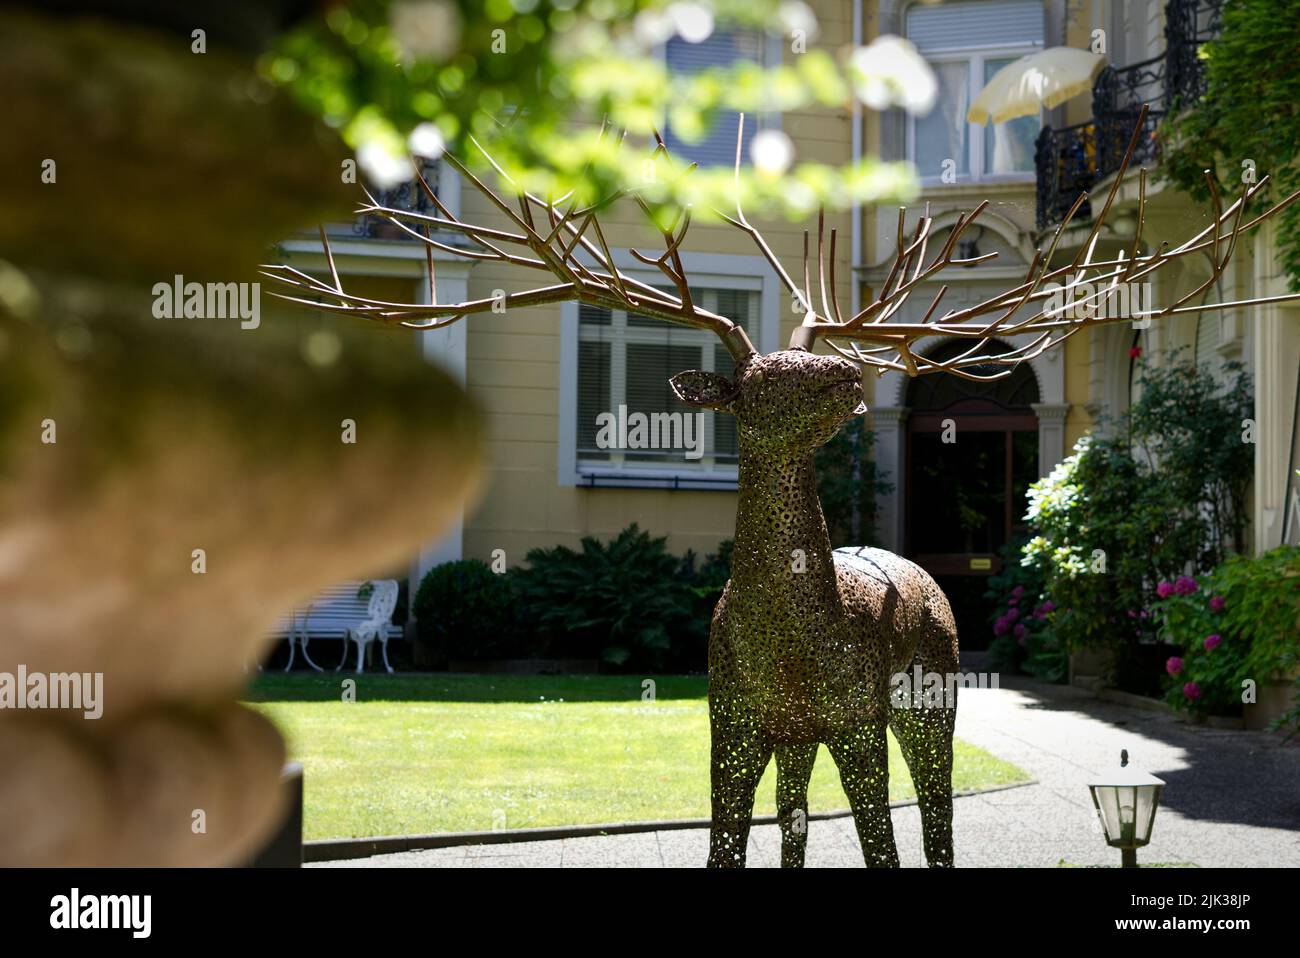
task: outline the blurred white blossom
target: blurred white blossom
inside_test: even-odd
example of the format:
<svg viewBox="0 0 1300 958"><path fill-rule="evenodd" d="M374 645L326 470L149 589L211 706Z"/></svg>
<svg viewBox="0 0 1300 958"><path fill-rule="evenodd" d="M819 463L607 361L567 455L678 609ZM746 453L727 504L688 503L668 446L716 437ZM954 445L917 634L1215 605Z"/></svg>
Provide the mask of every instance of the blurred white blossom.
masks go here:
<svg viewBox="0 0 1300 958"><path fill-rule="evenodd" d="M788 0L781 4L778 10L778 17L785 33L789 35L799 32L808 39L815 39L819 31L819 27L814 13L807 3L797 0Z"/></svg>
<svg viewBox="0 0 1300 958"><path fill-rule="evenodd" d="M389 26L395 40L405 55L418 59L447 60L459 50L462 25L459 11L451 0L402 0L392 6L389 16Z"/></svg>
<svg viewBox="0 0 1300 958"><path fill-rule="evenodd" d="M633 30L639 43L646 49L652 48L669 40L676 33L674 24L665 11L658 9L644 9L635 16L633 23Z"/></svg>
<svg viewBox="0 0 1300 958"><path fill-rule="evenodd" d="M780 130L769 129L759 132L750 144L750 154L754 167L759 173L767 175L779 175L786 172L792 164L794 157L794 147L790 137Z"/></svg>
<svg viewBox="0 0 1300 958"><path fill-rule="evenodd" d="M925 114L933 107L937 92L937 81L929 65L909 41L892 35L883 35L853 53L850 60L850 69L858 98L870 108L879 111L899 105L910 113Z"/></svg>
<svg viewBox="0 0 1300 958"><path fill-rule="evenodd" d="M413 175L408 158L391 150L386 144L377 140L370 140L361 144L357 151L357 160L367 180L380 190L392 189L411 179Z"/></svg>
<svg viewBox="0 0 1300 958"><path fill-rule="evenodd" d="M690 2L676 2L669 5L665 10L677 34L690 43L699 43L709 38L714 30L714 18L711 8L700 3Z"/></svg>
<svg viewBox="0 0 1300 958"><path fill-rule="evenodd" d="M408 139L408 145L412 154L430 159L435 159L441 156L445 150L445 141L440 131L436 125L427 122L417 125L411 132Z"/></svg>

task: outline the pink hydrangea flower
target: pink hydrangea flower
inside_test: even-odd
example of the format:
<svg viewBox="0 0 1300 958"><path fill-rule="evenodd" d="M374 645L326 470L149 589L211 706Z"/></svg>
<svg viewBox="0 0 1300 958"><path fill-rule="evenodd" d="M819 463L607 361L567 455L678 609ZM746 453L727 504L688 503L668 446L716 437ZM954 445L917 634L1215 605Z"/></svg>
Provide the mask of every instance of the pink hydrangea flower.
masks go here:
<svg viewBox="0 0 1300 958"><path fill-rule="evenodd" d="M1014 628L1014 634L1019 639L1023 639L1027 631L1023 623L1017 623Z"/></svg>
<svg viewBox="0 0 1300 958"><path fill-rule="evenodd" d="M1046 600L1042 605L1042 609L1044 613L1049 613L1055 610L1056 606L1051 600Z"/></svg>
<svg viewBox="0 0 1300 958"><path fill-rule="evenodd" d="M1221 596L1215 596L1210 599L1209 604L1210 609L1215 612L1222 612L1226 604L1225 599Z"/></svg>
<svg viewBox="0 0 1300 958"><path fill-rule="evenodd" d="M1161 598L1166 598L1174 593L1174 585L1166 581L1162 581L1157 586L1157 595Z"/></svg>
<svg viewBox="0 0 1300 958"><path fill-rule="evenodd" d="M1170 676L1176 676L1181 673L1183 666L1183 661L1181 657L1174 656L1167 659L1166 670Z"/></svg>
<svg viewBox="0 0 1300 958"><path fill-rule="evenodd" d="M1013 607L1017 607L1020 599L1013 597L1008 600L1008 606Z"/></svg>
<svg viewBox="0 0 1300 958"><path fill-rule="evenodd" d="M1211 634L1204 639L1203 646L1206 651L1210 651L1220 644L1222 638L1217 634Z"/></svg>
<svg viewBox="0 0 1300 958"><path fill-rule="evenodd" d="M1009 622L1014 622L1020 617L1020 611L1018 608L1012 607L1007 612L1005 616Z"/></svg>
<svg viewBox="0 0 1300 958"><path fill-rule="evenodd" d="M1022 585L1017 585L1012 591L1013 596L1018 599L1024 596L1025 590Z"/></svg>
<svg viewBox="0 0 1300 958"><path fill-rule="evenodd" d="M1174 592L1180 595L1189 595L1195 593L1198 589L1198 585L1194 578L1184 575L1178 577L1174 585Z"/></svg>
<svg viewBox="0 0 1300 958"><path fill-rule="evenodd" d="M1195 700L1199 699L1202 694L1200 686L1195 682L1189 682L1183 685L1183 693L1188 699Z"/></svg>
<svg viewBox="0 0 1300 958"><path fill-rule="evenodd" d="M1006 635L1010 630L1010 624L1005 617L998 618L994 625L994 631L995 635L1000 636Z"/></svg>

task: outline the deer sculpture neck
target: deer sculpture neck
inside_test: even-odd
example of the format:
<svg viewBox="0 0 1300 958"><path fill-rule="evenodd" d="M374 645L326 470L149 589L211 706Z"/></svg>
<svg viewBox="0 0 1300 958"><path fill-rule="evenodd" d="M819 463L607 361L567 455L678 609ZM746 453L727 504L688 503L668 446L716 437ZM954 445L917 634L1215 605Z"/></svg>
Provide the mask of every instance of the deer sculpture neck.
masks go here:
<svg viewBox="0 0 1300 958"><path fill-rule="evenodd" d="M860 371L850 362L796 348L746 359L731 378L698 371L675 376L673 386L682 401L717 409L736 416L740 449L739 492L730 592L739 611L753 618L755 642L779 641L781 649L795 655L813 651L800 642L826 625L826 617L841 614L831 545L818 495L813 460L815 450L831 438L855 412L864 412ZM774 621L789 624L784 631L761 627Z"/></svg>
<svg viewBox="0 0 1300 958"><path fill-rule="evenodd" d="M739 470L739 496L733 554L732 575L738 586L748 587L772 582L775 576L786 577L794 570L810 584L825 584L835 578L830 541L818 495L812 452L783 457L742 453Z"/></svg>

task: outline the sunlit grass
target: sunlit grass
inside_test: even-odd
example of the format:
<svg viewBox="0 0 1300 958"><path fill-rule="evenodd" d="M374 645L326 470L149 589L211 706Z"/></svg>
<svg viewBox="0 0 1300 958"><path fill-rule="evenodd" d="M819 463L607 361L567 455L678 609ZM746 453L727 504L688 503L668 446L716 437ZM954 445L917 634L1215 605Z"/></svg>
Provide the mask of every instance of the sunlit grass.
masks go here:
<svg viewBox="0 0 1300 958"><path fill-rule="evenodd" d="M709 741L704 677L657 676L654 701L643 701L643 678L628 676L541 676L365 675L358 677L355 702L342 702L342 681L353 676L263 675L254 684L250 697L285 732L291 755L305 767L305 838L315 839L707 817L709 813ZM1027 780L1024 771L960 740L956 746L954 789L959 791ZM848 807L833 763L822 748L810 788L811 811L825 811ZM892 736L890 742L890 795L895 800L914 796L910 779ZM774 813L775 769L769 766L759 790L756 814Z"/></svg>

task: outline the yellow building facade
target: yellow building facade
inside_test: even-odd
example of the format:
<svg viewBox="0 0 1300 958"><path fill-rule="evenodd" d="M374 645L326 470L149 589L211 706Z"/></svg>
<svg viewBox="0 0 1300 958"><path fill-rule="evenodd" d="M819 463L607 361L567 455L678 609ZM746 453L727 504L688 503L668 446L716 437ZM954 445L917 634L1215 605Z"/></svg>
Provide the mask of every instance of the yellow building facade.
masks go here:
<svg viewBox="0 0 1300 958"><path fill-rule="evenodd" d="M667 394L666 378L684 368L721 363L708 335L565 304L479 314L437 334L390 333L459 375L487 422L489 471L481 499L466 508L460 527L421 553L410 571L413 584L434 563L460 557L521 563L529 549L613 536L632 522L667 538L670 551L709 553L732 534L736 502L734 429L709 413L702 456L608 451L593 445L593 416L618 410L679 411ZM813 0L821 31L809 44L836 53L884 33L906 36L926 55L939 80L939 100L929 116L821 109L760 117L748 124L784 130L800 159L843 165L861 154L915 163L922 191L905 216L909 229L928 204L939 242L959 214L988 199L980 229L963 238L973 253L999 252L992 262L944 272L945 308L960 307L1018 282L1080 178L1062 177L1064 151L1077 149L1087 190L1104 192L1111 182L1088 154L1087 125L1096 120L1087 94L1036 117L983 128L964 122L967 105L995 70L1030 51L1066 45L1105 51L1118 112L1134 102L1161 103L1168 74L1167 25L1188 17L1187 0L1163 3L1132 0L949 0L943 3ZM1136 329L1126 322L1085 333L1026 365L1012 392L995 396L922 388L897 373L869 377L866 391L877 464L895 489L881 498L878 531L884 545L908 555L932 554L942 573L980 578L996 568L987 561L1021 522L1024 484L1050 471L1102 413L1120 414L1132 397L1134 345L1154 362L1170 346L1184 346L1208 370L1239 358L1255 373L1258 436L1252 524L1254 544L1260 551L1282 541L1293 447L1296 371L1300 366L1300 314L1289 305L1182 318ZM698 225L686 240L686 269L703 296L744 323L760 351L783 348L800 316L768 265L745 235L727 226ZM930 527L921 507L935 474L941 402L950 402L959 435L983 444L992 498L1004 487L986 534L958 543ZM391 299L428 301L423 250L372 225L337 227L333 246L341 271L366 278L367 290ZM841 301L856 308L879 290L897 243L897 208L844 210L826 217L839 236L836 275ZM438 301L499 297L535 285L535 277L503 264L438 256ZM1268 228L1239 255L1216 295L1231 299L1285 291ZM707 51L665 47L664 55L675 69L746 55L770 64L797 56L786 39L717 35ZM627 251L661 245L634 203L620 203L601 220L616 260L642 280L663 281ZM1146 237L1179 241L1203 228L1209 212L1171 189L1152 187ZM499 213L444 166L432 171L441 200L465 220L504 226ZM771 248L793 273L801 264L805 223L760 222ZM734 118L704 144L677 146L687 157L709 163L730 155ZM1198 282L1200 264L1188 260L1152 290L1159 303ZM286 263L322 270L319 242L304 239L284 243ZM1213 4L1192 4L1193 43L1213 35ZM1061 253L1071 256L1091 225L1085 216L1063 236ZM1136 205L1136 176L1131 172L1119 195L1119 220ZM1108 231L1102 244L1118 248L1125 236ZM1044 126L1052 129L1045 156L1038 145ZM931 297L922 289L915 298L921 312ZM1300 515L1289 537L1300 542Z"/></svg>

